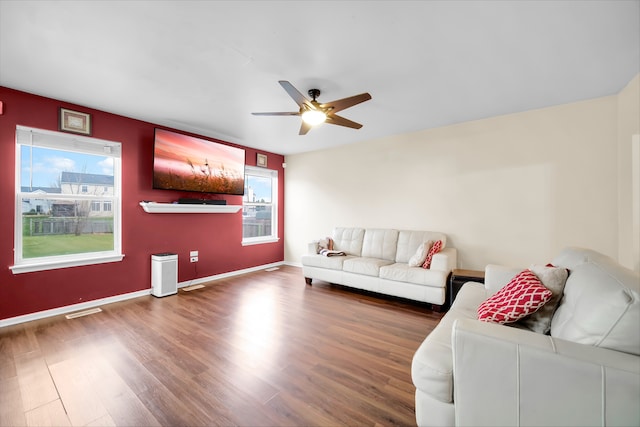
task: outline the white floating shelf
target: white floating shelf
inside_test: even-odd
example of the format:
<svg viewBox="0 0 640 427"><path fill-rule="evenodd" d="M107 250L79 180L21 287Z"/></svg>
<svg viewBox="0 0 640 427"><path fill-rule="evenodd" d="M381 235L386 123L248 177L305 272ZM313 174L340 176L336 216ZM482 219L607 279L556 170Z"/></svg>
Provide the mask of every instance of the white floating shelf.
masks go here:
<svg viewBox="0 0 640 427"><path fill-rule="evenodd" d="M235 213L242 209L242 205L219 205L197 204L160 203L154 202L140 202L140 206L148 213Z"/></svg>

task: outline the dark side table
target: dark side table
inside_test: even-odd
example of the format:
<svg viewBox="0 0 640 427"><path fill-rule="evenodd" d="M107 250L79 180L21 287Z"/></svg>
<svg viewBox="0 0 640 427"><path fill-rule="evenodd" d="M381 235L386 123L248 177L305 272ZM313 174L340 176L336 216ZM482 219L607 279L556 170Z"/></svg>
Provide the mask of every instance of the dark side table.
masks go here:
<svg viewBox="0 0 640 427"><path fill-rule="evenodd" d="M471 270L459 269L454 269L451 274L448 293L449 305L451 305L455 299L456 296L463 284L470 281L484 283L485 274L484 271Z"/></svg>

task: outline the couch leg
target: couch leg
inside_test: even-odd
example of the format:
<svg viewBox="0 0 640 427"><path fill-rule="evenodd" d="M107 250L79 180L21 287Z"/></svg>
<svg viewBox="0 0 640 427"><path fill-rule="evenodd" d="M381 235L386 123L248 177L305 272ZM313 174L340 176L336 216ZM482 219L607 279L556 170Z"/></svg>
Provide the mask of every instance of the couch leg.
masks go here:
<svg viewBox="0 0 640 427"><path fill-rule="evenodd" d="M312 283L312 278L308 277L305 277L305 281L307 285L311 285Z"/></svg>

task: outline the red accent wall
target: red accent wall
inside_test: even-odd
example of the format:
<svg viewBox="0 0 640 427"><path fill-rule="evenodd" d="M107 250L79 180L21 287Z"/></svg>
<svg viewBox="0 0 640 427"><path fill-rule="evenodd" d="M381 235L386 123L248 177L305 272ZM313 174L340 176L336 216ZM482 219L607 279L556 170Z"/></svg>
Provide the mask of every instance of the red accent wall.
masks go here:
<svg viewBox="0 0 640 427"><path fill-rule="evenodd" d="M284 261L284 181L283 156L266 152L269 168L278 170L279 195L278 230L279 242L242 247L242 212L231 214L147 214L139 205L139 201L171 202L181 197L204 197L199 193L188 193L152 189L152 164L154 129L160 127L185 134L189 133L7 88L0 86L0 100L3 104L3 113L0 117L0 320L35 312L151 288L151 254L172 251L179 255L178 278L179 282ZM58 131L58 111L60 107L91 113L94 137L122 143L122 245L125 256L122 262L27 273L14 275L9 268L13 264L15 193L15 127L19 125ZM255 165L257 150L240 146L246 150L246 165ZM214 195L209 197L226 199L228 204L242 204L241 196ZM195 264L189 262L189 250L199 250L199 262ZM235 146L239 145L198 135L191 135Z"/></svg>

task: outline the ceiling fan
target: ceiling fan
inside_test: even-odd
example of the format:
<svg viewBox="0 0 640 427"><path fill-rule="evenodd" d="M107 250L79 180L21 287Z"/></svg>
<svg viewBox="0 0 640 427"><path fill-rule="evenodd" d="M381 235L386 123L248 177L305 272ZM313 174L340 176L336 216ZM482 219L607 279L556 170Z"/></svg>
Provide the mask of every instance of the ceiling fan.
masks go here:
<svg viewBox="0 0 640 427"><path fill-rule="evenodd" d="M299 135L305 135L313 126L324 123L348 127L355 129L360 129L363 125L337 115L336 113L350 107L371 99L370 93L364 93L350 97L341 99L326 103L319 103L316 99L320 94L320 89L311 89L307 92L312 99L310 100L303 95L288 81L279 81L279 83L291 97L299 106L299 112L275 112L253 113L253 115L274 116L301 116L302 120Z"/></svg>

